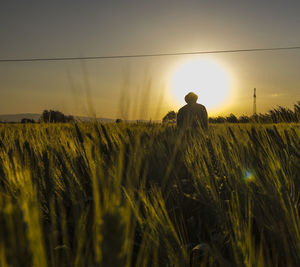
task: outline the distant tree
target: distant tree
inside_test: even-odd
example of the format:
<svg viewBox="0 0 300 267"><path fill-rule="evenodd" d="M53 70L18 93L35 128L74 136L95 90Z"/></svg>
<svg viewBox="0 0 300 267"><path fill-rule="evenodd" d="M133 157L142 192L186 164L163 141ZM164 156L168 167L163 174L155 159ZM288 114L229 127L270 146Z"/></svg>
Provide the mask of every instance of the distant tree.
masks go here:
<svg viewBox="0 0 300 267"><path fill-rule="evenodd" d="M216 123L216 118L209 117L208 120L209 123Z"/></svg>
<svg viewBox="0 0 300 267"><path fill-rule="evenodd" d="M165 123L172 123L176 122L176 115L175 111L170 111L163 117L162 122Z"/></svg>
<svg viewBox="0 0 300 267"><path fill-rule="evenodd" d="M122 123L124 121L122 120L123 119L117 118L115 122L118 123Z"/></svg>
<svg viewBox="0 0 300 267"><path fill-rule="evenodd" d="M248 116L244 115L242 117L241 115L238 119L238 122L241 123L249 123L251 120Z"/></svg>
<svg viewBox="0 0 300 267"><path fill-rule="evenodd" d="M40 119L41 122L49 122L53 123L62 122L70 122L74 120L74 117L72 116L67 116L62 113L63 112L57 111L49 110L44 110Z"/></svg>
<svg viewBox="0 0 300 267"><path fill-rule="evenodd" d="M218 116L216 119L217 124L218 123L222 123L226 122L226 118L221 116Z"/></svg>
<svg viewBox="0 0 300 267"><path fill-rule="evenodd" d="M272 122L270 118L269 114L264 114L261 113L253 115L250 117L251 122L267 123L271 123Z"/></svg>
<svg viewBox="0 0 300 267"><path fill-rule="evenodd" d="M235 115L231 113L229 116L230 117L226 117L226 121L230 123L238 123L238 120L236 116Z"/></svg>
<svg viewBox="0 0 300 267"><path fill-rule="evenodd" d="M21 121L22 124L29 123L35 123L35 121L33 119L23 118Z"/></svg>
<svg viewBox="0 0 300 267"><path fill-rule="evenodd" d="M219 116L215 118L211 118L211 117L208 119L209 123L222 123L226 122L226 119L223 117Z"/></svg>

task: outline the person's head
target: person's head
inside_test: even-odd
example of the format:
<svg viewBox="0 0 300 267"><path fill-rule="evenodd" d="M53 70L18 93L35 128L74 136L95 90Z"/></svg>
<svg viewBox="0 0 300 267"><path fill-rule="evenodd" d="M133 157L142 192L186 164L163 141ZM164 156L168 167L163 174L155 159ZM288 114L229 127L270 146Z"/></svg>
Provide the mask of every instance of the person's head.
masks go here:
<svg viewBox="0 0 300 267"><path fill-rule="evenodd" d="M195 93L191 92L189 93L185 96L185 100L187 104L191 104L196 103L196 102L198 98L198 97Z"/></svg>

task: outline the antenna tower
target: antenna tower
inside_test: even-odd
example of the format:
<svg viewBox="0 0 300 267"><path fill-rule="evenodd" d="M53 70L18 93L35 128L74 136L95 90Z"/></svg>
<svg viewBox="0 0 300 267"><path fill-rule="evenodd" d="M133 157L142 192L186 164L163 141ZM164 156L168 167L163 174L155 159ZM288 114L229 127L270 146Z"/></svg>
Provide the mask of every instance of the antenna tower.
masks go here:
<svg viewBox="0 0 300 267"><path fill-rule="evenodd" d="M253 114L255 117L256 113L256 88L254 88L253 101Z"/></svg>

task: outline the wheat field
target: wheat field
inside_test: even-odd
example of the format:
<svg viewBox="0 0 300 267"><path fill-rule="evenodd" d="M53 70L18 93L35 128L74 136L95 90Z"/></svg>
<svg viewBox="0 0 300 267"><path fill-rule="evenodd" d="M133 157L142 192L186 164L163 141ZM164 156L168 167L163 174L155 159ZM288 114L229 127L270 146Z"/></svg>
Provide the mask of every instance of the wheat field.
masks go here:
<svg viewBox="0 0 300 267"><path fill-rule="evenodd" d="M179 132L174 125L144 123L132 124L102 124L95 122L87 123L0 125L0 266L92 266L244 266L300 266L300 233L299 200L300 174L300 124L226 124L210 125L208 133Z"/></svg>

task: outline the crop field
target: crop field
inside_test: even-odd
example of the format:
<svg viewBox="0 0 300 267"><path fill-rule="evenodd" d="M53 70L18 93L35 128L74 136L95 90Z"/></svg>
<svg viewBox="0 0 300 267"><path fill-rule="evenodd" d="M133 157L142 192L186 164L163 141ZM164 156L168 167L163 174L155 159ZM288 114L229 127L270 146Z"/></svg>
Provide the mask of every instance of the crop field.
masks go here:
<svg viewBox="0 0 300 267"><path fill-rule="evenodd" d="M0 125L0 266L38 266L118 267L123 266L238 266L300 266L300 227L299 204L300 172L300 124L210 124L208 133L200 132L180 131L173 125L143 123L135 124L102 124L95 122L82 123L56 123Z"/></svg>

